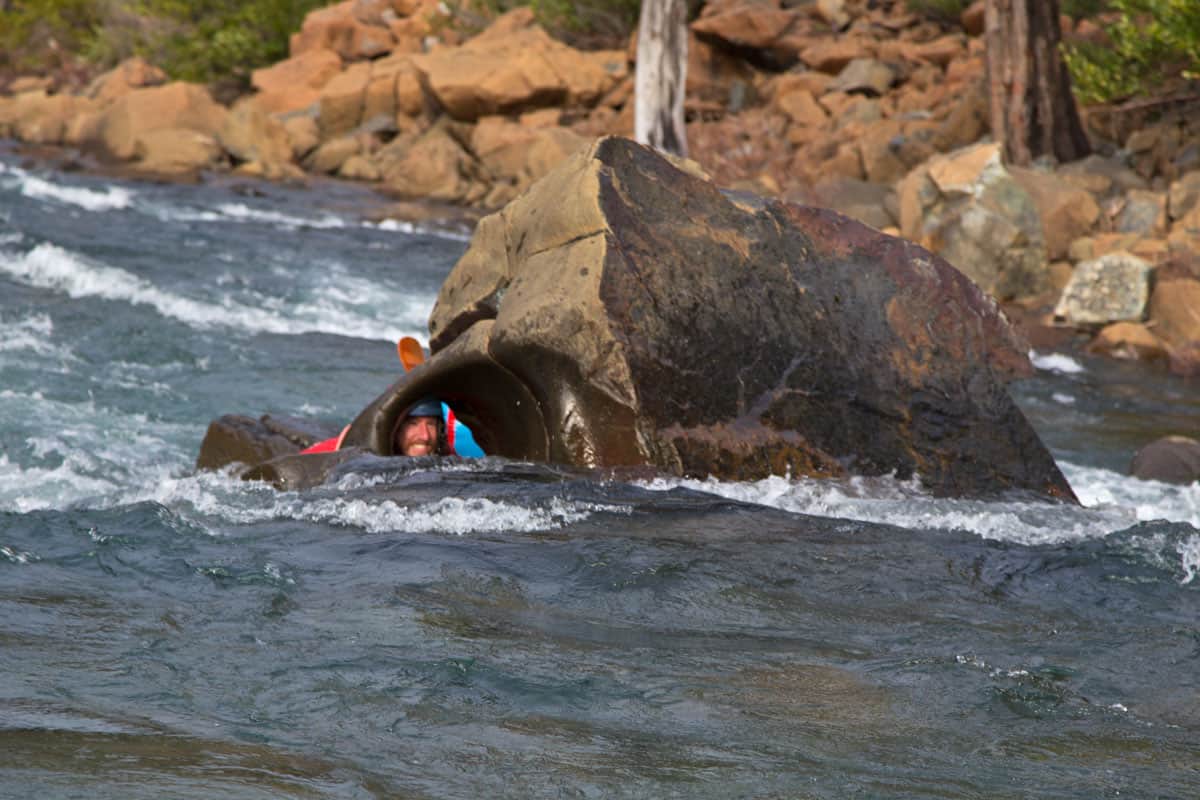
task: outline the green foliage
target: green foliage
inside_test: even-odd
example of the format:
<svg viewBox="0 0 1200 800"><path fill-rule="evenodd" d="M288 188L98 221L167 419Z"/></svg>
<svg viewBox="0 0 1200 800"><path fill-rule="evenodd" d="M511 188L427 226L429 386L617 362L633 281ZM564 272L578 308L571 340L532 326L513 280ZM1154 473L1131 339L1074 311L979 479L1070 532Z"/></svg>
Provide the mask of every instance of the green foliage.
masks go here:
<svg viewBox="0 0 1200 800"><path fill-rule="evenodd" d="M1090 18L1110 9L1110 4L1108 0L1061 0L1060 12L1074 19Z"/></svg>
<svg viewBox="0 0 1200 800"><path fill-rule="evenodd" d="M946 21L954 22L958 21L962 13L970 3L970 0L909 0L906 4L909 10L918 14Z"/></svg>
<svg viewBox="0 0 1200 800"><path fill-rule="evenodd" d="M108 66L127 56L139 53L160 66L175 78L206 82L230 78L245 82L253 69L287 57L289 35L298 30L307 12L328 4L326 0L6 0L0 0L0 64L33 70L56 66L58 54L79 54L100 66Z"/></svg>
<svg viewBox="0 0 1200 800"><path fill-rule="evenodd" d="M1118 16L1104 28L1108 39L1106 44L1082 43L1064 47L1064 58L1070 71L1078 98L1085 103L1110 102L1148 91L1167 80L1178 78L1200 79L1200 4L1193 0L1110 0L1108 4Z"/></svg>
<svg viewBox="0 0 1200 800"><path fill-rule="evenodd" d="M57 65L66 55L77 52L89 45L101 20L102 9L97 0L12 0L6 3L0 0L0 64L30 70Z"/></svg>
<svg viewBox="0 0 1200 800"><path fill-rule="evenodd" d="M204 82L229 77L245 81L252 70L287 57L288 36L299 29L305 15L310 11L327 4L322 0L142 0L137 6L144 16L162 22L141 38L137 51L163 67L172 77Z"/></svg>
<svg viewBox="0 0 1200 800"><path fill-rule="evenodd" d="M636 26L639 18L640 0L584 0L577 2L570 0L531 0L529 4L539 22L550 31L572 37L620 40L627 38Z"/></svg>

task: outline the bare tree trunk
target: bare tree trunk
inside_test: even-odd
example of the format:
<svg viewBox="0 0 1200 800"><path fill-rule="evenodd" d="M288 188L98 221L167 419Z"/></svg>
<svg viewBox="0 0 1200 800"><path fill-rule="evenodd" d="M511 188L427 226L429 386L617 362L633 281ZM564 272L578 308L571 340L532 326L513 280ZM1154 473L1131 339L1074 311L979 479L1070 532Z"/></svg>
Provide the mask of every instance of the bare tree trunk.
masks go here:
<svg viewBox="0 0 1200 800"><path fill-rule="evenodd" d="M663 151L687 157L687 150L684 110L687 56L686 0L643 0L640 15L635 84L635 140Z"/></svg>
<svg viewBox="0 0 1200 800"><path fill-rule="evenodd" d="M1058 0L986 0L985 28L992 134L1002 144L1004 160L1009 164L1028 165L1038 156L1051 155L1063 163L1089 155L1091 147L1083 128L1071 88L1070 76L1059 52L1061 37Z"/></svg>

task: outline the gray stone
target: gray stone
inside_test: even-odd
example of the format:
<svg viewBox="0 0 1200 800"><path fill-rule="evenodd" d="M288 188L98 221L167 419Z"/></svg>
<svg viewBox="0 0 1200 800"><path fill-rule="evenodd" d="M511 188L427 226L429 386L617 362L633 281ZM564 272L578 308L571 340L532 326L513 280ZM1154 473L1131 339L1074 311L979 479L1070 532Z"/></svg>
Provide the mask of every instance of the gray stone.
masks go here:
<svg viewBox="0 0 1200 800"><path fill-rule="evenodd" d="M894 205L894 191L885 185L849 178L836 178L819 184L813 189L811 202L816 205L832 209L877 229L895 226L896 220L889 210L889 206Z"/></svg>
<svg viewBox="0 0 1200 800"><path fill-rule="evenodd" d="M1166 223L1166 208L1167 198L1164 193L1144 190L1133 190L1126 195L1125 201L1114 222L1114 229L1120 233L1134 233L1146 235L1154 235L1164 231Z"/></svg>
<svg viewBox="0 0 1200 800"><path fill-rule="evenodd" d="M868 58L856 58L845 66L830 86L831 90L853 93L864 93L875 97L882 96L891 88L897 77L895 69L883 62Z"/></svg>
<svg viewBox="0 0 1200 800"><path fill-rule="evenodd" d="M911 172L899 184L901 234L940 254L990 294L1002 300L1039 294L1049 289L1049 275L1041 219L1032 197L1002 165L996 144L982 144L934 157Z"/></svg>
<svg viewBox="0 0 1200 800"><path fill-rule="evenodd" d="M1078 264L1054 311L1055 319L1081 327L1099 326L1121 321L1142 321L1145 317L1150 296L1153 267L1146 261L1126 252L1117 252Z"/></svg>
<svg viewBox="0 0 1200 800"><path fill-rule="evenodd" d="M1172 183L1168 192L1168 215L1173 220L1178 220L1185 216L1200 200L1200 170L1195 170L1184 175Z"/></svg>

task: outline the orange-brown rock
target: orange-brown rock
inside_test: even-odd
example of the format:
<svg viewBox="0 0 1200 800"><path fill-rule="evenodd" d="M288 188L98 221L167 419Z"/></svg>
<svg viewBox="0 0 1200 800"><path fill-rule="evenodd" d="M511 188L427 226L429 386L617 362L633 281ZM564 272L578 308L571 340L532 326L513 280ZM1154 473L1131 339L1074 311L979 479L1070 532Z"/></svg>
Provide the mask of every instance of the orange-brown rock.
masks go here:
<svg viewBox="0 0 1200 800"><path fill-rule="evenodd" d="M55 79L50 76L42 76L26 75L15 79L7 86L8 94L15 95L34 92L50 94L54 92L55 86Z"/></svg>
<svg viewBox="0 0 1200 800"><path fill-rule="evenodd" d="M1051 261L1067 257L1072 242L1092 231L1101 215L1100 207L1089 192L1067 185L1052 173L1017 167L1008 167L1013 177L1031 197L1041 219L1047 256Z"/></svg>
<svg viewBox="0 0 1200 800"><path fill-rule="evenodd" d="M491 114L516 112L551 105L591 105L624 78L627 67L623 51L581 52L554 40L540 26L532 26L501 36L486 32L460 47L412 57L414 64L424 77L424 83L442 108L454 119L468 121Z"/></svg>
<svg viewBox="0 0 1200 800"><path fill-rule="evenodd" d="M137 171L160 176L173 177L188 176L202 170L223 164L223 150L213 135L190 128L159 127L137 134L132 155L134 160L133 166Z"/></svg>
<svg viewBox="0 0 1200 800"><path fill-rule="evenodd" d="M354 63L331 79L323 88L320 94L317 121L322 140L328 140L354 130L362 122L366 99L366 91L371 79L372 65L368 62Z"/></svg>
<svg viewBox="0 0 1200 800"><path fill-rule="evenodd" d="M100 106L90 109L76 110L72 117L68 120L63 133L63 144L75 147L85 147L99 141L104 110Z"/></svg>
<svg viewBox="0 0 1200 800"><path fill-rule="evenodd" d="M57 145L66 142L68 133L74 120L82 115L89 115L92 120L100 105L91 99L67 94L47 94L44 90L22 92L14 97L0 98L0 136L10 136L29 143Z"/></svg>
<svg viewBox="0 0 1200 800"><path fill-rule="evenodd" d="M1200 281L1190 278L1163 279L1154 287L1149 306L1149 316L1154 325L1154 333L1173 349L1183 349L1200 341Z"/></svg>
<svg viewBox="0 0 1200 800"><path fill-rule="evenodd" d="M347 159L340 167L337 172L338 176L345 179L373 182L380 179L381 173L377 166L364 155L354 155Z"/></svg>
<svg viewBox="0 0 1200 800"><path fill-rule="evenodd" d="M855 59L874 57L875 50L862 39L841 38L833 40L823 39L816 39L799 51L799 59L812 69L832 75L836 75Z"/></svg>
<svg viewBox="0 0 1200 800"><path fill-rule="evenodd" d="M237 160L243 162L256 161L271 165L283 165L291 162L293 157L291 142L283 124L264 110L255 96L250 96L237 103L226 117L217 134L217 140L225 150Z"/></svg>
<svg viewBox="0 0 1200 800"><path fill-rule="evenodd" d="M699 18L690 25L692 32L710 41L720 42L727 47L742 49L769 50L792 28L800 16L799 12L781 8L778 1L772 2L745 2L720 6L711 4L703 9Z"/></svg>
<svg viewBox="0 0 1200 800"><path fill-rule="evenodd" d="M325 48L313 48L268 67L256 70L252 74L252 85L259 91L259 106L270 113L287 113L307 108L318 102L322 88L342 70L342 59L335 51Z"/></svg>
<svg viewBox="0 0 1200 800"><path fill-rule="evenodd" d="M156 86L166 83L168 79L165 72L140 57L135 56L127 59L111 70L102 74L93 80L84 91L84 95L102 103L110 102L134 89Z"/></svg>
<svg viewBox="0 0 1200 800"><path fill-rule="evenodd" d="M367 25L385 26L390 22L398 18L399 14L395 0L354 0L352 11L354 18Z"/></svg>
<svg viewBox="0 0 1200 800"><path fill-rule="evenodd" d="M443 122L434 126L411 143L398 140L376 154L374 161L380 170L385 188L391 193L408 198L421 198L460 203L477 201L485 195L487 188L483 181L480 166L451 132L453 127Z"/></svg>
<svg viewBox="0 0 1200 800"><path fill-rule="evenodd" d="M1165 361L1168 355L1165 343L1142 323L1132 322L1117 322L1104 327L1087 346L1087 352L1121 359L1147 361Z"/></svg>
<svg viewBox="0 0 1200 800"><path fill-rule="evenodd" d="M282 123L289 140L293 158L298 161L302 159L315 149L320 143L319 129L315 118L310 115L293 115L283 119Z"/></svg>
<svg viewBox="0 0 1200 800"><path fill-rule="evenodd" d="M884 185L890 185L904 176L917 163L907 164L901 154L916 152L910 149L904 151L901 146L904 142L903 123L898 120L882 120L867 127L864 133L859 139L859 147L865 176L869 181Z"/></svg>
<svg viewBox="0 0 1200 800"><path fill-rule="evenodd" d="M348 62L381 56L390 51L395 42L391 32L386 26L365 24L355 16L355 0L345 0L339 3L312 11L305 18L300 31L292 35L290 42L290 54L295 56L314 49L331 49Z"/></svg>
<svg viewBox="0 0 1200 800"><path fill-rule="evenodd" d="M984 32L985 12L986 0L974 0L960 13L960 22L968 35L973 36L979 36Z"/></svg>
<svg viewBox="0 0 1200 800"><path fill-rule="evenodd" d="M339 171L346 162L353 157L361 155L364 150L362 139L358 136L348 135L343 135L324 142L306 157L305 167L312 171L327 174L333 174Z"/></svg>
<svg viewBox="0 0 1200 800"><path fill-rule="evenodd" d="M965 55L966 51L966 43L961 35L950 34L931 41L917 43L909 41L903 41L897 42L894 48L884 51L891 55L897 56L909 62L923 62L946 68L952 61Z"/></svg>
<svg viewBox="0 0 1200 800"><path fill-rule="evenodd" d="M772 103L773 108L786 116L792 125L807 128L819 128L825 125L829 120L829 114L814 97L812 93L804 89L798 89L789 92L777 94Z"/></svg>
<svg viewBox="0 0 1200 800"><path fill-rule="evenodd" d="M183 82L174 82L162 86L132 90L117 99L105 112L100 124L101 145L110 156L127 161L135 157L139 138L152 131L167 128L188 130L214 138L224 123L228 111L215 102L203 86Z"/></svg>
<svg viewBox="0 0 1200 800"><path fill-rule="evenodd" d="M562 127L532 127L498 117L481 119L472 132L471 149L492 178L506 184L510 189L492 196L489 200L493 203L505 196L513 197L555 167L570 155L586 146L590 140Z"/></svg>

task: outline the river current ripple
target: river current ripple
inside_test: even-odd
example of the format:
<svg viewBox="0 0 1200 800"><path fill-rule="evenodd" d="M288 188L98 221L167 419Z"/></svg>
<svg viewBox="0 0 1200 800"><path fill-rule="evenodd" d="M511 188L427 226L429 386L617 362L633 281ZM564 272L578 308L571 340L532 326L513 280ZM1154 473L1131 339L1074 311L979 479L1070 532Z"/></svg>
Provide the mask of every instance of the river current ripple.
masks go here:
<svg viewBox="0 0 1200 800"><path fill-rule="evenodd" d="M1200 489L1138 481L1124 475L1133 450L1161 434L1195 432L1200 415L1196 384L1137 367L1034 353L1037 375L1012 389L1085 505L1073 509L1014 497L994 502L935 500L918 483L886 479L599 482L553 467L488 459L466 464L371 459L330 487L290 494L191 468L208 420L224 413L287 413L342 424L396 377L395 338L421 334L439 284L466 247L464 234L360 221L370 196L336 185L313 192L226 180L190 187L130 183L39 168L0 151L0 798L474 798L1200 797Z"/></svg>

